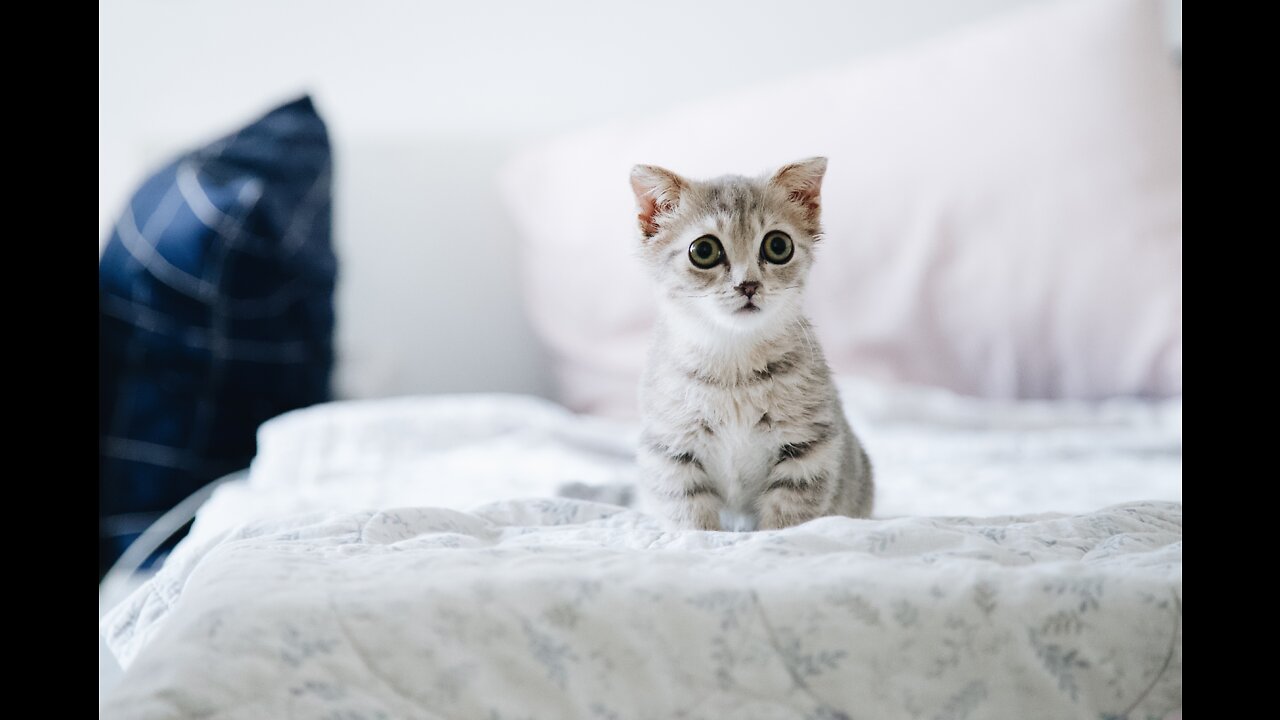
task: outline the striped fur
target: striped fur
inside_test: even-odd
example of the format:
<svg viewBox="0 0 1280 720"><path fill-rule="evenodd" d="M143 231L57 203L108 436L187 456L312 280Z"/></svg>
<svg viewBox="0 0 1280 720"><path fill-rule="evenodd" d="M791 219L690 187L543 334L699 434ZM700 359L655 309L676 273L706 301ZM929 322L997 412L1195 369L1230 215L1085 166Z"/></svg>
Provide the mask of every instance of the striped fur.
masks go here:
<svg viewBox="0 0 1280 720"><path fill-rule="evenodd" d="M639 494L644 506L682 529L776 529L830 514L865 517L871 512L874 491L871 463L845 418L826 361L801 308L803 288L819 237L819 190L827 161L817 158L789 165L764 178L729 176L698 182L652 166L637 166L631 175L640 213L641 254L657 284L658 319L640 392L644 434L637 456L643 475ZM707 270L690 263L689 245L706 234L716 237L724 249L724 262ZM795 249L789 262L775 265L761 258L763 236L776 229L788 234ZM759 283L752 297L743 294L744 283Z"/></svg>

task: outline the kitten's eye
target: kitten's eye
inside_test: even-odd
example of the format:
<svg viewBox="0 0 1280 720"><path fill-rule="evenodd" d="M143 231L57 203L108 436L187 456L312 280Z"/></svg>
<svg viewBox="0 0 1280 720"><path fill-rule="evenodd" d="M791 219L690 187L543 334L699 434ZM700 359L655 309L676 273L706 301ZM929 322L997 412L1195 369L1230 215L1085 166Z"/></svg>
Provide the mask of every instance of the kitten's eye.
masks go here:
<svg viewBox="0 0 1280 720"><path fill-rule="evenodd" d="M705 235L692 242L689 248L689 256L692 263L698 268L707 269L715 266L723 260L723 249L717 238L710 235Z"/></svg>
<svg viewBox="0 0 1280 720"><path fill-rule="evenodd" d="M761 256L769 262L776 264L785 264L792 258L794 251L792 239L784 232L776 230L768 233L761 244Z"/></svg>

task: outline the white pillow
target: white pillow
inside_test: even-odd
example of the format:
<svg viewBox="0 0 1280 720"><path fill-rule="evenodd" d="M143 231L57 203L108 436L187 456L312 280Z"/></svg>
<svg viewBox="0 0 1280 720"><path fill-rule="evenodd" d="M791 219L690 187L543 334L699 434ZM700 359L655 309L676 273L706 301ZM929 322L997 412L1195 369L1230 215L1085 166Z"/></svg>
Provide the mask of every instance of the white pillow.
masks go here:
<svg viewBox="0 0 1280 720"><path fill-rule="evenodd" d="M638 240L627 171L635 163L658 164L692 177L758 173L806 156L831 158L823 193L825 235L810 283L809 309L834 369L879 379L939 385L964 393L992 397L1094 398L1120 395L1171 396L1182 390L1182 90L1161 36L1158 0L1067 0L1030 8L878 60L819 71L646 118L566 137L518 157L502 173L503 192L524 235L527 296L534 324L554 351L564 401L575 409L625 416L634 414L634 395L653 314L652 292L633 251Z"/></svg>

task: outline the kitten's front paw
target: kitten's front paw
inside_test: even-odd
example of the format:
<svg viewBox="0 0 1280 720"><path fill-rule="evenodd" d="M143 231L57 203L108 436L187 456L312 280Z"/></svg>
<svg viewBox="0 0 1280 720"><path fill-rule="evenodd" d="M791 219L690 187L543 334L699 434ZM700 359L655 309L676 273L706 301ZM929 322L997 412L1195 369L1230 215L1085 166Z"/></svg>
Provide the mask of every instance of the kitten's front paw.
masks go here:
<svg viewBox="0 0 1280 720"><path fill-rule="evenodd" d="M761 503L758 526L758 530L776 530L804 523L822 515L811 503L797 501L793 498L781 497L772 497Z"/></svg>
<svg viewBox="0 0 1280 720"><path fill-rule="evenodd" d="M706 508L699 508L698 511L691 515L691 529L710 531L719 531L723 529L721 522L721 513L717 510Z"/></svg>
<svg viewBox="0 0 1280 720"><path fill-rule="evenodd" d="M749 513L739 512L727 509L722 509L719 513L719 520L721 525L724 530L736 532L750 532L757 529L758 522L756 517Z"/></svg>
<svg viewBox="0 0 1280 720"><path fill-rule="evenodd" d="M718 531L722 530L720 507L704 502L689 503L667 508L666 515L670 525L674 528L680 530L693 530Z"/></svg>

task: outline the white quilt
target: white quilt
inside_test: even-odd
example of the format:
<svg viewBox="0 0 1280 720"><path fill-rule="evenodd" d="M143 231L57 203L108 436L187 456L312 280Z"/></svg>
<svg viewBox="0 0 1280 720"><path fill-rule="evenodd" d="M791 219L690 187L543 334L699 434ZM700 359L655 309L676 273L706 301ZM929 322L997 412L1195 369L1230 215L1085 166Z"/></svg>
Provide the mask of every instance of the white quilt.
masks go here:
<svg viewBox="0 0 1280 720"><path fill-rule="evenodd" d="M745 534L663 531L653 519L618 506L548 496L563 482L627 483L634 429L575 417L541 401L504 397L420 399L341 404L295 413L266 426L249 482L222 488L201 513L194 531L155 578L103 619L104 635L128 671L103 709L104 717L565 718L1160 718L1182 707L1181 402L1098 406L977 402L943 394L845 385L842 392L878 466L881 500L876 520L826 518L782 531ZM962 518L995 512L1064 509L1076 513Z"/></svg>

